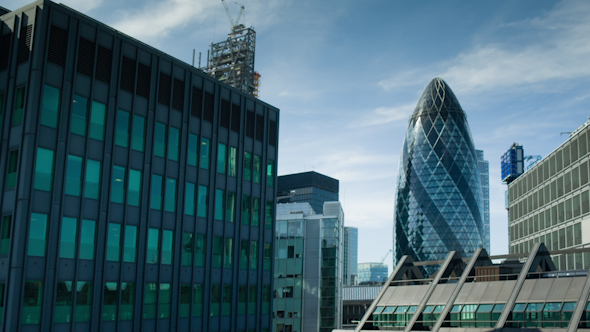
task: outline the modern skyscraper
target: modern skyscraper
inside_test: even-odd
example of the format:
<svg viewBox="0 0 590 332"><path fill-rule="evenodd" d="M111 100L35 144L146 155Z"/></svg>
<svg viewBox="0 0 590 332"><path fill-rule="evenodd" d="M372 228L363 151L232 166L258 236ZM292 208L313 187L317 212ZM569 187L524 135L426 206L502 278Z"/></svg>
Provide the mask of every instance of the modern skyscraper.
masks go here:
<svg viewBox="0 0 590 332"><path fill-rule="evenodd" d="M387 280L388 276L388 265L383 263L375 262L371 262L367 263L358 263L359 284L374 283L381 283Z"/></svg>
<svg viewBox="0 0 590 332"><path fill-rule="evenodd" d="M354 285L358 284L358 274L357 270L358 258L358 228L344 226L344 262L343 281L344 285Z"/></svg>
<svg viewBox="0 0 590 332"><path fill-rule="evenodd" d="M323 204L324 214L316 214L309 203L278 204L276 220L274 283L274 332L295 332L310 331L329 332L342 326L342 287L343 235L344 214L340 202L327 202Z"/></svg>
<svg viewBox="0 0 590 332"><path fill-rule="evenodd" d="M476 153L465 114L450 87L441 78L435 78L428 85L422 94L410 119L399 165L399 173L395 204L394 223L394 266L403 255L410 255L419 260L441 260L452 250L459 251L465 257L471 256L476 249L484 246L485 233L481 182Z"/></svg>
<svg viewBox="0 0 590 332"><path fill-rule="evenodd" d="M489 254L490 252L490 215L489 192L489 162L484 159L484 152L481 150L476 150L478 165L478 170L480 174L480 177L482 189L483 206L484 226L485 235L484 236L484 247Z"/></svg>
<svg viewBox="0 0 590 332"><path fill-rule="evenodd" d="M316 214L321 214L324 202L339 201L339 181L327 176L313 171L301 173L278 176L278 203L309 202Z"/></svg>
<svg viewBox="0 0 590 332"><path fill-rule="evenodd" d="M208 76L201 71L67 7L46 0L35 2L0 17L0 197L2 216L0 228L0 317L4 331L271 331L272 261L277 149L279 110Z"/></svg>

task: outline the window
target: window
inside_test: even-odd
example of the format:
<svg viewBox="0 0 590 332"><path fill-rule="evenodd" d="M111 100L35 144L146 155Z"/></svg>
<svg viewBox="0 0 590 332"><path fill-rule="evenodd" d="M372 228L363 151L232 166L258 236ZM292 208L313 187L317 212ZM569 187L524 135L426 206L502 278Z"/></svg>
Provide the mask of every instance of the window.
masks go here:
<svg viewBox="0 0 590 332"><path fill-rule="evenodd" d="M226 172L226 155L227 153L225 144L220 143L218 144L217 159L217 172L223 174L227 173Z"/></svg>
<svg viewBox="0 0 590 332"><path fill-rule="evenodd" d="M76 306L74 320L76 322L90 322L92 310L92 304L93 286L92 282L82 281L78 281L76 285L77 298L76 299Z"/></svg>
<svg viewBox="0 0 590 332"><path fill-rule="evenodd" d="M275 176L274 171L274 161L270 161L269 159L267 166L267 186L272 187L274 187L274 180Z"/></svg>
<svg viewBox="0 0 590 332"><path fill-rule="evenodd" d="M115 136L115 144L119 146L127 148L129 143L129 131L130 117L130 113L122 110L118 110L117 115L116 121Z"/></svg>
<svg viewBox="0 0 590 332"><path fill-rule="evenodd" d="M85 136L86 134L88 106L88 99L77 95L74 95L72 107L71 127L70 132L78 135Z"/></svg>
<svg viewBox="0 0 590 332"><path fill-rule="evenodd" d="M121 283L121 297L120 316L120 320L132 320L134 316L135 292L135 283Z"/></svg>
<svg viewBox="0 0 590 332"><path fill-rule="evenodd" d="M242 209L242 224L247 225L251 224L250 223L250 206L251 200L250 196L244 195L243 194Z"/></svg>
<svg viewBox="0 0 590 332"><path fill-rule="evenodd" d="M136 263L137 239L137 227L132 225L125 225L125 235L124 244L123 261L125 262Z"/></svg>
<svg viewBox="0 0 590 332"><path fill-rule="evenodd" d="M233 147L230 147L229 154L229 166L228 175L234 177L238 176L237 175L237 148Z"/></svg>
<svg viewBox="0 0 590 332"><path fill-rule="evenodd" d="M22 123L23 119L24 110L25 94L25 86L17 88L15 101L14 102L14 110L13 114L12 125L19 125Z"/></svg>
<svg viewBox="0 0 590 332"><path fill-rule="evenodd" d="M36 324L40 324L42 308L43 296L43 283L40 281L25 281L25 288L23 300L23 308L21 318L21 322L23 325Z"/></svg>
<svg viewBox="0 0 590 332"><path fill-rule="evenodd" d="M204 235L202 234L196 234L195 241L195 266L198 267L204 267L205 262L206 246L206 240Z"/></svg>
<svg viewBox="0 0 590 332"><path fill-rule="evenodd" d="M195 184L193 183L188 182L186 183L185 192L185 198L184 213L187 215L194 215L195 211Z"/></svg>
<svg viewBox="0 0 590 332"><path fill-rule="evenodd" d="M262 313L264 314L268 314L270 310L270 287L268 286L263 286L263 292L262 294L263 298Z"/></svg>
<svg viewBox="0 0 590 332"><path fill-rule="evenodd" d="M191 292L191 285L189 284L181 284L180 289L180 296L179 313L179 317L184 318L189 317L190 315Z"/></svg>
<svg viewBox="0 0 590 332"><path fill-rule="evenodd" d="M72 281L57 281L56 294L54 312L54 323L67 323L71 321L72 308L73 296L73 292Z"/></svg>
<svg viewBox="0 0 590 332"><path fill-rule="evenodd" d="M207 217L208 205L208 188L205 186L199 185L198 197L197 206L197 216L200 217L206 218Z"/></svg>
<svg viewBox="0 0 590 332"><path fill-rule="evenodd" d="M79 258L91 260L94 259L95 243L96 221L83 219L81 226L80 251Z"/></svg>
<svg viewBox="0 0 590 332"><path fill-rule="evenodd" d="M234 222L235 217L236 203L236 193L228 193L226 208L226 213L225 220L229 222Z"/></svg>
<svg viewBox="0 0 590 332"><path fill-rule="evenodd" d="M191 266L193 261L193 234L186 232L183 233L182 243L182 247L181 264L184 266Z"/></svg>
<svg viewBox="0 0 590 332"><path fill-rule="evenodd" d="M220 189L216 189L215 204L215 219L218 220L223 220L225 209L224 195L224 191Z"/></svg>
<svg viewBox="0 0 590 332"><path fill-rule="evenodd" d="M170 316L171 304L171 288L169 283L160 283L159 305L159 309L158 314L159 318L169 318Z"/></svg>
<svg viewBox="0 0 590 332"><path fill-rule="evenodd" d="M145 286L144 297L143 319L156 319L157 293L157 283L147 283Z"/></svg>
<svg viewBox="0 0 590 332"><path fill-rule="evenodd" d="M195 284L193 287L193 307L192 316L195 317L201 317L203 312L203 303L204 298L203 285L199 284Z"/></svg>
<svg viewBox="0 0 590 332"><path fill-rule="evenodd" d="M77 219L74 218L64 217L62 219L59 256L61 258L68 258L72 259L75 258L76 246L76 241Z"/></svg>
<svg viewBox="0 0 590 332"><path fill-rule="evenodd" d="M105 120L106 114L106 105L95 101L93 101L92 104L91 114L90 118L90 122L89 137L100 141L104 141Z"/></svg>
<svg viewBox="0 0 590 332"><path fill-rule="evenodd" d="M4 93L0 93L0 133L2 130L3 126L4 108Z"/></svg>
<svg viewBox="0 0 590 332"><path fill-rule="evenodd" d="M57 128L59 118L60 100L61 90L44 84L42 104L40 119L40 124L54 128Z"/></svg>
<svg viewBox="0 0 590 332"><path fill-rule="evenodd" d="M47 215L44 214L32 213L31 216L29 232L28 255L31 256L45 256L46 247L47 225Z"/></svg>
<svg viewBox="0 0 590 332"><path fill-rule="evenodd" d="M154 174L152 176L151 187L151 193L150 208L154 209L161 210L162 206L162 176L161 176Z"/></svg>
<svg viewBox="0 0 590 332"><path fill-rule="evenodd" d="M210 159L210 143L209 139L203 137L201 139L200 164L200 168L207 169L209 169Z"/></svg>
<svg viewBox="0 0 590 332"><path fill-rule="evenodd" d="M240 255L239 268L242 269L248 269L248 257L249 241L247 240L241 240L240 243Z"/></svg>
<svg viewBox="0 0 590 332"><path fill-rule="evenodd" d="M132 149L140 152L144 152L145 138L145 118L138 115L134 115L133 118L132 139L131 146Z"/></svg>
<svg viewBox="0 0 590 332"><path fill-rule="evenodd" d="M166 185L165 204L165 211L170 212L175 212L176 210L176 181L177 180L168 178L167 181Z"/></svg>
<svg viewBox="0 0 590 332"><path fill-rule="evenodd" d="M232 285L223 285L223 297L222 310L221 314L224 316L229 316L231 313L232 293Z"/></svg>
<svg viewBox="0 0 590 332"><path fill-rule="evenodd" d="M111 202L123 204L124 203L125 191L124 182L125 184L125 168L118 166L113 166L112 182L111 187Z"/></svg>
<svg viewBox="0 0 590 332"><path fill-rule="evenodd" d="M266 205L265 225L265 228L269 229L273 229L273 203L271 202L267 202Z"/></svg>
<svg viewBox="0 0 590 332"><path fill-rule="evenodd" d="M252 154L248 152L244 152L244 171L243 176L245 181L251 181L252 175Z"/></svg>
<svg viewBox="0 0 590 332"><path fill-rule="evenodd" d="M265 243L264 248L264 256L263 269L266 271L270 271L272 262L271 260L272 258L271 244L269 243Z"/></svg>
<svg viewBox="0 0 590 332"><path fill-rule="evenodd" d="M167 230L163 230L162 235L163 239L162 240L162 259L161 264L171 265L172 264L173 256L173 231Z"/></svg>
<svg viewBox="0 0 590 332"><path fill-rule="evenodd" d="M252 215L252 226L257 226L259 225L260 213L260 209L261 207L259 198L253 198Z"/></svg>
<svg viewBox="0 0 590 332"><path fill-rule="evenodd" d="M11 231L11 221L12 217L10 215L6 216L3 216L2 221L2 223L0 231L0 255L4 254L8 254L10 249ZM0 298L0 303L2 303L2 298ZM1 317L1 313L0 311L0 315Z"/></svg>
<svg viewBox="0 0 590 332"><path fill-rule="evenodd" d="M117 314L118 292L118 283L114 282L106 282L103 290L104 294L103 298L102 321L117 321Z"/></svg>
<svg viewBox="0 0 590 332"><path fill-rule="evenodd" d="M238 297L238 315L244 315L246 314L247 300L247 286L245 285L241 285L239 286Z"/></svg>
<svg viewBox="0 0 590 332"><path fill-rule="evenodd" d="M147 263L157 264L159 260L159 229L149 228L148 233L148 237L147 252L146 257Z"/></svg>
<svg viewBox="0 0 590 332"><path fill-rule="evenodd" d="M166 143L166 125L162 124L163 123L156 122L154 137L154 155L160 157L164 158L165 157Z"/></svg>
<svg viewBox="0 0 590 332"><path fill-rule="evenodd" d="M83 158L71 155L68 155L66 171L65 188L65 194L75 196L80 196L81 192L82 182L82 159Z"/></svg>
<svg viewBox="0 0 590 332"><path fill-rule="evenodd" d="M219 316L220 312L221 294L221 286L219 285L212 285L211 299L210 314L212 316Z"/></svg>
<svg viewBox="0 0 590 332"><path fill-rule="evenodd" d="M18 159L18 155L19 151L17 150L13 150L9 152L9 160L7 172L5 188L8 189L14 188L16 185L17 173Z"/></svg>
<svg viewBox="0 0 590 332"><path fill-rule="evenodd" d="M254 155L254 161L253 172L254 170L253 177L253 181L256 183L260 183L261 177L261 157L257 155Z"/></svg>
<svg viewBox="0 0 590 332"><path fill-rule="evenodd" d="M249 289L249 293L248 300L249 298L248 310L248 314L250 315L254 315L256 314L257 296L257 290L255 285L251 285Z"/></svg>
<svg viewBox="0 0 590 332"><path fill-rule="evenodd" d="M141 199L141 188L142 172L137 170L129 169L129 177L127 197L127 204L134 206L139 206Z"/></svg>
<svg viewBox="0 0 590 332"><path fill-rule="evenodd" d="M233 266L233 239L229 238L226 238L225 241L224 268L232 268Z"/></svg>
<svg viewBox="0 0 590 332"><path fill-rule="evenodd" d="M87 198L98 199L100 194L101 162L88 159L86 163L86 169L84 189L84 196Z"/></svg>
<svg viewBox="0 0 590 332"><path fill-rule="evenodd" d="M40 190L47 191L51 191L52 187L53 169L54 151L41 148L37 148L37 156L35 169L35 173L34 188Z"/></svg>
<svg viewBox="0 0 590 332"><path fill-rule="evenodd" d="M215 268L221 268L222 266L223 246L223 239L217 236L213 238L213 257L212 266Z"/></svg>
<svg viewBox="0 0 590 332"><path fill-rule="evenodd" d="M171 126L169 131L168 148L168 158L174 161L178 161L179 153L179 129L172 127Z"/></svg>
<svg viewBox="0 0 590 332"><path fill-rule="evenodd" d="M109 223L108 226L107 238L107 242L106 261L119 261L120 247L120 241L121 225L114 223Z"/></svg>
<svg viewBox="0 0 590 332"><path fill-rule="evenodd" d="M188 144L187 161L188 165L197 167L198 145L198 136L189 133Z"/></svg>
<svg viewBox="0 0 590 332"><path fill-rule="evenodd" d="M256 270L258 266L258 242L256 241L251 241L250 246L250 269L252 270Z"/></svg>

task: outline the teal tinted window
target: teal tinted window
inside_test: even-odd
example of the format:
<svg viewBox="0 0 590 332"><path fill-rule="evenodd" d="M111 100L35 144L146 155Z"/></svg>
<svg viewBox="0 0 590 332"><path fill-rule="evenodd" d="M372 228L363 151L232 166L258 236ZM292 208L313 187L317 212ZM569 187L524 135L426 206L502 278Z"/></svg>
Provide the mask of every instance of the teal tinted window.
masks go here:
<svg viewBox="0 0 590 332"><path fill-rule="evenodd" d="M51 191L52 187L54 154L54 151L41 148L37 148L37 156L35 170L35 175L34 188L40 190L47 191Z"/></svg>
<svg viewBox="0 0 590 332"><path fill-rule="evenodd" d="M229 166L228 175L231 176L236 177L237 175L237 148L233 147L230 147L229 154Z"/></svg>
<svg viewBox="0 0 590 332"><path fill-rule="evenodd" d="M155 319L156 317L157 297L157 293L158 289L156 283L146 283L144 291L144 296L143 319Z"/></svg>
<svg viewBox="0 0 590 332"><path fill-rule="evenodd" d="M202 139L201 137L200 157L200 168L207 169L209 169L210 159L210 143L209 139L203 137Z"/></svg>
<svg viewBox="0 0 590 332"><path fill-rule="evenodd" d="M173 263L173 240L174 234L173 236L173 231L169 230L163 230L162 235L162 259L161 264L165 264L169 265Z"/></svg>
<svg viewBox="0 0 590 332"><path fill-rule="evenodd" d="M79 258L91 260L94 259L96 232L96 221L83 219L81 226L80 251Z"/></svg>
<svg viewBox="0 0 590 332"><path fill-rule="evenodd" d="M159 318L168 318L170 317L171 303L171 295L172 291L169 283L160 283L159 305L158 314Z"/></svg>
<svg viewBox="0 0 590 332"><path fill-rule="evenodd" d="M255 315L256 313L257 295L257 291L256 286L250 286L249 290L248 303L249 301L248 308L248 314L251 315Z"/></svg>
<svg viewBox="0 0 590 332"><path fill-rule="evenodd" d="M193 307L192 316L195 317L201 317L203 313L203 304L204 296L203 285L199 284L195 284L193 287Z"/></svg>
<svg viewBox="0 0 590 332"><path fill-rule="evenodd" d="M133 263L136 261L137 241L137 227L132 225L125 225L125 236L124 245L123 262L129 262Z"/></svg>
<svg viewBox="0 0 590 332"><path fill-rule="evenodd" d="M263 286L263 290L262 297L263 297L262 302L262 313L264 314L268 314L270 311L270 286Z"/></svg>
<svg viewBox="0 0 590 332"><path fill-rule="evenodd" d="M108 228L107 235L108 233L107 242L107 246L106 257L107 261L119 261L121 237L121 225L114 223L109 223Z"/></svg>
<svg viewBox="0 0 590 332"><path fill-rule="evenodd" d="M263 269L266 271L270 271L272 262L271 260L272 258L272 252L270 243L265 243L264 252L264 256Z"/></svg>
<svg viewBox="0 0 590 332"><path fill-rule="evenodd" d="M217 172L223 174L225 174L226 170L226 159L227 155L226 146L225 144L220 143L218 144L217 159Z"/></svg>
<svg viewBox="0 0 590 332"><path fill-rule="evenodd" d="M18 125L22 123L24 111L25 93L25 86L17 88L16 95L16 97L14 101L14 110L13 114L12 123L14 125Z"/></svg>
<svg viewBox="0 0 590 332"><path fill-rule="evenodd" d="M195 266L199 267L203 267L205 263L206 245L206 239L204 235L202 234L196 234L195 241Z"/></svg>
<svg viewBox="0 0 590 332"><path fill-rule="evenodd" d="M193 261L193 234L186 232L183 233L182 242L182 250L181 261L182 265L187 266L191 266Z"/></svg>
<svg viewBox="0 0 590 332"><path fill-rule="evenodd" d="M211 302L210 309L210 315L213 316L219 316L220 312L221 296L221 286L219 285L212 285L212 289L210 297Z"/></svg>
<svg viewBox="0 0 590 332"><path fill-rule="evenodd" d="M70 129L71 133L72 133L84 136L86 135L87 120L88 106L88 101L86 98L76 95L74 95L72 106L71 126Z"/></svg>
<svg viewBox="0 0 590 332"><path fill-rule="evenodd" d="M120 316L120 320L132 320L134 316L135 298L135 283L121 283L121 295Z"/></svg>
<svg viewBox="0 0 590 332"><path fill-rule="evenodd" d="M239 286L238 295L238 315L244 315L246 314L247 304L247 286L245 285L241 285Z"/></svg>
<svg viewBox="0 0 590 332"><path fill-rule="evenodd" d="M100 141L104 140L105 123L106 113L106 105L95 101L93 101L92 104L91 114L90 118L90 122L89 137Z"/></svg>
<svg viewBox="0 0 590 332"><path fill-rule="evenodd" d="M221 314L224 316L228 316L231 314L232 294L232 286L230 285L223 285L223 298L222 309Z"/></svg>
<svg viewBox="0 0 590 332"><path fill-rule="evenodd" d="M166 182L165 206L165 211L170 212L175 212L176 210L176 181L177 180L168 178Z"/></svg>
<svg viewBox="0 0 590 332"><path fill-rule="evenodd" d="M81 192L82 182L82 158L72 155L68 155L66 170L65 193L66 195L80 196Z"/></svg>
<svg viewBox="0 0 590 332"><path fill-rule="evenodd" d="M256 183L260 183L261 179L261 157L257 155L254 155L253 174L253 181Z"/></svg>
<svg viewBox="0 0 590 332"><path fill-rule="evenodd" d="M244 180L249 181L251 181L252 175L252 154L248 152L245 152L244 155L244 172L243 174Z"/></svg>
<svg viewBox="0 0 590 332"><path fill-rule="evenodd" d="M206 218L207 217L208 205L208 188L205 186L199 185L198 197L197 204L197 216L200 217Z"/></svg>
<svg viewBox="0 0 590 332"><path fill-rule="evenodd" d="M253 198L252 213L252 226L257 226L259 225L260 215L260 208L261 210L260 199L258 198Z"/></svg>
<svg viewBox="0 0 590 332"><path fill-rule="evenodd" d="M132 136L131 149L142 152L144 151L145 139L145 118L138 115L133 115L133 121Z"/></svg>
<svg viewBox="0 0 590 332"><path fill-rule="evenodd" d="M233 266L233 239L229 238L225 238L224 258L224 268L232 268Z"/></svg>
<svg viewBox="0 0 590 332"><path fill-rule="evenodd" d="M117 114L115 132L115 144L124 147L128 147L129 141L129 133L130 117L130 113L122 110L118 110Z"/></svg>
<svg viewBox="0 0 590 332"><path fill-rule="evenodd" d="M223 249L223 239L220 237L215 236L213 239L213 258L212 265L214 268L218 268L222 267Z"/></svg>
<svg viewBox="0 0 590 332"><path fill-rule="evenodd" d="M89 322L91 318L92 308L92 300L93 286L92 282L78 281L76 285L76 291L77 293L76 298L75 311L74 322Z"/></svg>
<svg viewBox="0 0 590 332"><path fill-rule="evenodd" d="M40 281L26 281L23 299L23 306L21 316L21 324L25 325L34 324L40 324L42 310L43 294L43 283Z"/></svg>
<svg viewBox="0 0 590 332"><path fill-rule="evenodd" d="M198 146L198 136L189 133L188 144L187 161L188 165L194 166L196 167L197 166Z"/></svg>
<svg viewBox="0 0 590 332"><path fill-rule="evenodd" d="M11 221L12 217L10 216L3 216L2 221L2 223L0 231L0 254L8 254L8 253L10 249L11 229ZM1 301L0 301L1 304L3 302ZM1 313L0 311L0 315L1 317Z"/></svg>
<svg viewBox="0 0 590 332"><path fill-rule="evenodd" d="M7 169L7 173L5 187L7 189L14 188L16 185L17 173L18 159L18 155L19 151L17 150L13 150L9 152L9 161Z"/></svg>
<svg viewBox="0 0 590 332"><path fill-rule="evenodd" d="M41 110L40 119L40 124L54 128L57 128L59 116L61 90L44 84L43 93L42 106Z"/></svg>
<svg viewBox="0 0 590 332"><path fill-rule="evenodd" d="M127 197L127 204L134 206L139 206L141 199L141 188L142 172L137 170L129 169L129 177Z"/></svg>
<svg viewBox="0 0 590 332"><path fill-rule="evenodd" d="M76 218L62 217L62 223L60 240L60 244L59 257L64 258L75 258L76 248L76 242L77 220Z"/></svg>
<svg viewBox="0 0 590 332"><path fill-rule="evenodd" d="M159 229L149 228L148 233L148 239L146 259L147 259L147 263L150 263L157 264L159 260Z"/></svg>
<svg viewBox="0 0 590 332"><path fill-rule="evenodd" d="M258 266L258 242L256 241L251 241L250 246L250 269L252 270L256 270Z"/></svg>
<svg viewBox="0 0 590 332"><path fill-rule="evenodd" d="M118 290L118 283L114 282L106 282L104 287L102 315L102 321L116 321L117 319Z"/></svg>
<svg viewBox="0 0 590 332"><path fill-rule="evenodd" d="M179 155L179 129L172 127L169 128L168 150L168 158L175 161L178 161Z"/></svg>
<svg viewBox="0 0 590 332"><path fill-rule="evenodd" d="M71 322L72 316L73 292L72 281L59 281L57 283L55 299L54 316L54 323L66 323Z"/></svg>
<svg viewBox="0 0 590 332"><path fill-rule="evenodd" d="M84 189L84 197L94 199L98 199L100 194L101 174L101 163L102 162L88 159L86 163L86 169Z"/></svg>
<svg viewBox="0 0 590 332"><path fill-rule="evenodd" d="M241 240L240 243L240 251L239 258L240 256L239 267L241 269L248 269L248 259L249 241L247 240Z"/></svg>
<svg viewBox="0 0 590 332"><path fill-rule="evenodd" d="M251 204L251 200L250 196L244 195L243 194L242 207L242 215L241 220L242 218L242 224L246 225L250 224L250 213L251 209L250 204Z"/></svg>
<svg viewBox="0 0 590 332"><path fill-rule="evenodd" d="M186 183L185 192L185 209L184 213L187 215L194 215L195 211L195 184L193 183L188 182Z"/></svg>
<svg viewBox="0 0 590 332"><path fill-rule="evenodd" d="M228 193L226 208L226 218L225 220L229 222L234 222L235 218L236 204L236 193Z"/></svg>
<svg viewBox="0 0 590 332"><path fill-rule="evenodd" d="M191 293L191 285L189 284L181 284L180 289L179 317L185 318L190 316Z"/></svg>
<svg viewBox="0 0 590 332"><path fill-rule="evenodd" d="M275 176L274 169L274 161L270 161L269 159L267 166L267 186L272 187L274 187L274 180Z"/></svg>
<svg viewBox="0 0 590 332"><path fill-rule="evenodd" d="M125 191L125 168L118 166L113 166L112 180L111 189L111 202L118 203L124 203Z"/></svg>
<svg viewBox="0 0 590 332"><path fill-rule="evenodd" d="M166 125L162 124L163 123L156 122L155 130L154 135L154 155L160 157L164 158L165 157L166 143Z"/></svg>
<svg viewBox="0 0 590 332"><path fill-rule="evenodd" d="M215 219L218 220L223 220L225 209L224 195L224 191L220 189L216 189L215 204Z"/></svg>
<svg viewBox="0 0 590 332"><path fill-rule="evenodd" d="M153 209L161 210L162 206L162 181L163 181L161 176L154 174L152 175L151 188L150 207Z"/></svg>
<svg viewBox="0 0 590 332"><path fill-rule="evenodd" d="M47 215L35 213L31 213L31 217L29 231L28 256L45 256L46 248L47 226Z"/></svg>
<svg viewBox="0 0 590 332"><path fill-rule="evenodd" d="M265 228L269 229L273 229L273 214L274 216L273 207L273 203L271 202L267 202L266 205L265 224Z"/></svg>

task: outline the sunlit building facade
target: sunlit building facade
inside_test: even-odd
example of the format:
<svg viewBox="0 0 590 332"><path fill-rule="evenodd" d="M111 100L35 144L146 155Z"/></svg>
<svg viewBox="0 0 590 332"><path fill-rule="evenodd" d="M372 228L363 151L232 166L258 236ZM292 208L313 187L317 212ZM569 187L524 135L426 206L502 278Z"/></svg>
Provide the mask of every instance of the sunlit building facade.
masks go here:
<svg viewBox="0 0 590 332"><path fill-rule="evenodd" d="M359 277L359 284L366 284L383 283L388 277L388 265L383 263L375 262L370 262L368 263L359 263L357 269Z"/></svg>
<svg viewBox="0 0 590 332"><path fill-rule="evenodd" d="M490 213L489 190L489 162L484 159L484 151L480 150L476 150L477 159L478 165L478 170L480 174L481 184L482 189L484 230L484 248L490 253Z"/></svg>
<svg viewBox="0 0 590 332"><path fill-rule="evenodd" d="M344 258L343 265L344 263L343 274L343 281L344 285L354 285L358 284L358 272L357 268L358 260L358 228L354 227L344 226Z"/></svg>

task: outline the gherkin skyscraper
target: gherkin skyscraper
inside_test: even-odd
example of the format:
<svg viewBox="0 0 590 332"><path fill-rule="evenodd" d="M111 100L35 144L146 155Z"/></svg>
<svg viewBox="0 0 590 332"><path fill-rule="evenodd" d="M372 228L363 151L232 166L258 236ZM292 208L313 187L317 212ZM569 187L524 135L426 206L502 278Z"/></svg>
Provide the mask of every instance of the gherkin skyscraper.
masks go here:
<svg viewBox="0 0 590 332"><path fill-rule="evenodd" d="M428 85L422 94L413 113L410 118L399 166L398 184L395 201L394 224L394 266L403 255L410 255L419 260L437 260L444 259L450 250L459 251L464 257L471 256L473 252L484 244L483 207L482 190L478 169L477 157L465 113L451 89L441 78L435 78Z"/></svg>

